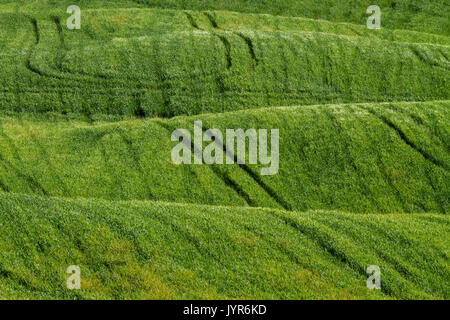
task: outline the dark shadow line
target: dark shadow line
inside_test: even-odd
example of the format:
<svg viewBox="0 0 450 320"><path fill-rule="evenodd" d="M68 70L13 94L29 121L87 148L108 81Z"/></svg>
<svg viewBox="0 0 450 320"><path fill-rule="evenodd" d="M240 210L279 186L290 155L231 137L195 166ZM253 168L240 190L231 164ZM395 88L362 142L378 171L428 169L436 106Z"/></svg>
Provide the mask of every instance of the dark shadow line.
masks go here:
<svg viewBox="0 0 450 320"><path fill-rule="evenodd" d="M251 199L249 195L234 181L224 172L223 172L215 165L208 165L213 172L221 180L225 183L225 185L229 187L235 191L248 205L252 207L256 206L255 202ZM192 154L203 152L197 149L193 142L189 138L189 142L186 142L186 146L190 148ZM175 129L171 127L167 124L161 121L157 121L158 124L169 132L173 132Z"/></svg>
<svg viewBox="0 0 450 320"><path fill-rule="evenodd" d="M214 17L208 12L203 12L203 13L208 19L213 27L213 28L218 29L219 29L218 25Z"/></svg>
<svg viewBox="0 0 450 320"><path fill-rule="evenodd" d="M34 42L31 47L28 54L25 64L26 68L33 73L34 73L40 76L44 76L44 74L39 70L33 66L32 67L31 60L32 56L34 53L36 48L40 41L40 35L37 20L33 17L30 21L33 27L34 38Z"/></svg>
<svg viewBox="0 0 450 320"><path fill-rule="evenodd" d="M216 33L212 33L220 39L223 44L225 48L225 52L227 63L227 69L230 69L232 66L231 47L231 45L227 38L224 36Z"/></svg>
<svg viewBox="0 0 450 320"><path fill-rule="evenodd" d="M246 36L240 32L234 32L234 34L235 34L244 40L247 45L249 49L249 52L253 61L254 61L256 67L259 63L259 60L256 55L254 49L254 47L252 39Z"/></svg>
<svg viewBox="0 0 450 320"><path fill-rule="evenodd" d="M448 166L443 162L440 161L418 147L415 143L408 139L408 138L402 130L396 125L391 121L384 116L380 114L377 113L371 109L363 106L364 109L381 120L398 134L401 139L410 147L419 153L427 160L432 163L436 166L440 167L447 171L449 171L450 170Z"/></svg>
<svg viewBox="0 0 450 320"><path fill-rule="evenodd" d="M233 159L235 164L236 164L250 176L269 196L277 203L283 208L288 211L293 211L292 207L283 199L268 185L262 180L260 176L251 170L249 166L243 163L238 158L236 154L231 153L228 149L224 144L223 141L217 140L215 142L220 146L221 146L225 155ZM205 132L208 130L203 124L202 130Z"/></svg>

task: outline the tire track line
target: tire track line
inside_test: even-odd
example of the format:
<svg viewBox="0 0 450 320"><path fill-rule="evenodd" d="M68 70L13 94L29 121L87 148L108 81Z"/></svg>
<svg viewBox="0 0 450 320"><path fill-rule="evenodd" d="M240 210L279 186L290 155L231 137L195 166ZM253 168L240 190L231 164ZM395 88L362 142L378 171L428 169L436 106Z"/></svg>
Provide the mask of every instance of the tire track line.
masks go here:
<svg viewBox="0 0 450 320"><path fill-rule="evenodd" d="M215 143L222 147L224 154L234 160L235 165L236 164L250 176L269 196L273 200L279 205L283 208L288 211L292 211L292 208L289 203L288 203L277 194L277 192L264 182L260 176L251 170L249 166L244 163L240 163L243 161L237 161L239 160L236 154L230 152L224 144L224 143L216 138ZM204 134L210 126L203 124L202 128Z"/></svg>
<svg viewBox="0 0 450 320"><path fill-rule="evenodd" d="M241 197L248 205L248 206L252 207L256 206L254 202L246 192L234 181L224 172L222 172L219 168L214 165L207 165L219 179L225 183L225 185L234 190L240 198ZM161 121L154 121L159 125L170 133L177 129ZM197 149L191 140L189 140L187 147L191 148L190 149L192 154L195 154L196 152L200 153L202 151Z"/></svg>

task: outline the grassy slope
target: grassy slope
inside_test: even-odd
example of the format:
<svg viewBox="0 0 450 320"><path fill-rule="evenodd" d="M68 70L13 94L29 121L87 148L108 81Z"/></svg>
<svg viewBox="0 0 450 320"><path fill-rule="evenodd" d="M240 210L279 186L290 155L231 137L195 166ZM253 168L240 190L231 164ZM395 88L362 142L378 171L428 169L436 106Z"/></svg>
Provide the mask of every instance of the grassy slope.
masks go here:
<svg viewBox="0 0 450 320"><path fill-rule="evenodd" d="M267 0L263 1L247 0L209 0L205 1L195 0L115 0L111 1L99 0L42 0L38 2L30 0L20 0L16 1L6 0L0 0L0 8L11 10L19 10L27 12L46 14L49 10L57 8L63 10L74 3L83 8L93 8L150 7L176 9L205 10L223 10L253 13L262 13L286 16L297 16L315 19L323 19L335 22L347 22L365 25L368 15L365 10L371 5L379 5L382 10L382 26L391 29L406 29L446 35L450 34L450 26L448 18L450 14L450 7L445 0L425 0L420 2L413 0L360 0L350 1L328 0L323 1L309 0Z"/></svg>
<svg viewBox="0 0 450 320"><path fill-rule="evenodd" d="M8 19L17 19L1 28L3 33L0 45L5 54L0 71L0 109L31 112L55 112L84 114L89 117L100 114L128 116L132 115L169 117L177 115L228 111L266 106L383 101L417 101L449 99L449 50L447 37L433 38L420 33L368 32L362 27L342 25L338 28L327 22L313 22L303 19L297 27L294 18L252 17L259 22L259 27L252 30L236 21L245 19L234 14L219 13L211 21L204 14L192 13L189 20L185 13L177 11L145 10L86 11L84 18L85 27L76 32L58 31L61 22L49 18L33 21L21 15L8 14Z"/></svg>
<svg viewBox="0 0 450 320"><path fill-rule="evenodd" d="M85 8L105 8L105 1L0 1L0 190L0 266L0 298L371 298L449 298L449 216L436 214L449 212L449 42L448 5L443 1L381 1L384 29L376 32L365 29L365 8L372 3L333 1L109 1L106 10L83 10L83 28L79 32L57 31L64 26L66 5L76 3ZM170 163L170 132L175 128L191 128L196 119L202 119L206 128L281 128L281 172L275 177L258 177L258 166L175 166ZM83 269L83 291L65 290L66 267L78 263ZM381 266L383 291L367 291L365 268L373 264ZM180 9L225 10L279 14L287 17L244 13L112 8L153 6ZM438 100L442 102L349 104L305 107L295 105L369 101ZM212 112L201 116L140 120L131 117L190 115ZM87 200L63 200L47 196L104 198ZM352 22L358 24L339 24L290 16ZM142 199L189 202L185 204L134 201ZM224 114L213 113L247 108L254 109ZM290 108L269 108L288 104ZM348 212L311 211L318 209ZM420 213L404 215L397 212Z"/></svg>
<svg viewBox="0 0 450 320"><path fill-rule="evenodd" d="M289 212L266 209L233 208L167 204L155 202L113 202L86 200L59 200L29 196L0 194L0 224L4 232L0 233L0 298L7 298L209 298L274 298L293 299L310 298L343 299L364 298L449 298L448 280L449 276L449 220L447 216L429 214L415 215L360 215L331 212ZM65 291L66 268L73 264L82 266L82 291ZM373 264L379 265L382 271L382 291L367 291L365 268Z"/></svg>
<svg viewBox="0 0 450 320"><path fill-rule="evenodd" d="M175 118L171 120L132 120L119 122L93 124L77 121L36 121L31 117L3 119L0 134L0 186L6 191L69 197L88 197L125 200L142 199L211 204L269 207L302 210L332 209L357 212L449 212L449 174L450 162L449 153L448 102L412 103L345 105L279 108L229 113ZM191 166L171 164L171 149L177 144L170 141L170 135L177 127L192 130L195 120L202 120L204 129L219 128L225 134L226 128L255 128L280 129L280 171L275 176L260 176L260 165Z"/></svg>

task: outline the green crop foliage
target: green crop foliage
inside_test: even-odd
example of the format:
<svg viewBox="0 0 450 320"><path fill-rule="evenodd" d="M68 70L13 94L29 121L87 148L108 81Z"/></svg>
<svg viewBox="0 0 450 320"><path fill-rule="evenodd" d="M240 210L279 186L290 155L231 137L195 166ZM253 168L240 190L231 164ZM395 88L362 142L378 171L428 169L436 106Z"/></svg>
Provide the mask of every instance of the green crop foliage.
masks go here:
<svg viewBox="0 0 450 320"><path fill-rule="evenodd" d="M402 103L285 107L177 118L170 120L158 119L87 123L79 120L65 121L61 119L50 122L47 118L37 121L32 117L6 117L2 119L0 139L2 166L0 170L0 187L11 192L68 197L101 198L112 200L159 200L220 205L271 207L300 210L339 210L364 213L421 212L449 212L449 128L445 121L448 117L449 102L434 103ZM178 128L193 130L194 120L202 120L204 129L218 128L224 133L226 129L253 128L280 129L280 169L277 175L258 177L262 165L176 165L172 163L171 150L177 143L170 140L171 133Z"/></svg>
<svg viewBox="0 0 450 320"><path fill-rule="evenodd" d="M368 32L363 28L344 24L337 28L330 23L290 18L280 19L265 16L254 23L260 27L250 30L248 26L236 24L236 20L247 21L244 17L235 14L215 13L204 14L162 10L88 10L83 16L83 29L74 31L65 30L63 16L33 20L17 14L8 14L6 18L18 20L12 26L6 25L2 47L7 57L1 61L0 109L14 111L75 113L90 117L97 115L167 117L285 105L362 102L446 100L449 95L448 37L433 38L419 33L386 31L382 33Z"/></svg>
<svg viewBox="0 0 450 320"><path fill-rule="evenodd" d="M390 299L394 298L449 299L448 236L448 218L441 215L361 215L336 212L288 212L272 209L234 208L152 202L111 202L96 200L71 200L49 199L33 196L0 194L0 223L6 232L0 233L0 298L123 299L230 299L252 298L281 299ZM70 291L65 289L66 267L75 264L82 269L82 290ZM376 263L382 270L382 290L367 291L365 268Z"/></svg>
<svg viewBox="0 0 450 320"><path fill-rule="evenodd" d="M41 0L0 1L0 299L450 299L449 229L450 195L450 50L449 5L443 0L382 0L372 1L260 0L179 0ZM171 152L177 143L170 139L175 129L186 129L193 134L195 121L201 121L204 132L209 129L279 129L279 171L274 175L260 175L262 164L193 165L172 163ZM82 289L73 291L66 288L67 266L81 266ZM68 30L66 7L75 4L82 8L81 30ZM366 8L376 3L382 10L381 30L368 30ZM372 264L381 267L382 290L368 290L366 268Z"/></svg>

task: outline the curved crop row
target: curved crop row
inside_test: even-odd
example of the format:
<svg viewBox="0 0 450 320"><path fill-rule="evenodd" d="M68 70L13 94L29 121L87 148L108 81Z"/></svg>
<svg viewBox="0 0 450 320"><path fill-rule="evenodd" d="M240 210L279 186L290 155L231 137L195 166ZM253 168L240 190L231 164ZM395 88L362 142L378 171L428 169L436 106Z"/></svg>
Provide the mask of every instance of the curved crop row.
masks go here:
<svg viewBox="0 0 450 320"><path fill-rule="evenodd" d="M127 28L117 27L133 17L131 13L111 12L107 14L94 12L82 30L69 32L62 29L60 18L25 21L23 17L16 17L21 24L11 27L11 36L1 42L6 54L0 61L0 109L10 111L76 113L91 117L97 114L148 117L168 117L284 105L365 102L447 100L449 96L449 46L391 41L369 36L347 35L350 30L345 26L330 33L321 32L327 24L309 25L310 31L251 31L239 27L222 30L221 25L227 19L223 14L219 25L204 17L210 24L209 30L203 30L200 23L195 28L184 13L165 12L159 22L133 26L131 37ZM148 16L155 15L155 11L150 10ZM173 16L175 22L168 23Z"/></svg>
<svg viewBox="0 0 450 320"><path fill-rule="evenodd" d="M0 234L0 298L53 299L278 299L448 299L449 220L447 216L426 214L420 215L360 215L326 212L286 212L277 210L180 205L154 202L111 202L103 201L46 199L34 196L0 194L0 224L3 230ZM69 265L78 265L81 269L81 290L65 290L66 270ZM366 268L370 265L378 265L381 271L381 290L367 290L366 285Z"/></svg>
<svg viewBox="0 0 450 320"><path fill-rule="evenodd" d="M87 197L111 199L145 199L206 204L269 207L300 210L323 209L356 212L449 212L449 146L448 115L449 102L340 105L276 108L229 113L176 118L169 120L132 120L113 123L96 123L37 120L31 115L22 119L3 117L0 132L0 186L4 191L68 197ZM195 120L201 120L204 130L218 128L224 133L229 129L279 129L279 172L273 176L260 176L262 166L245 163L241 165L174 165L170 153L176 143L171 141L171 134L176 129L181 128L193 131Z"/></svg>
<svg viewBox="0 0 450 320"><path fill-rule="evenodd" d="M450 8L446 0L424 0L419 2L414 0L378 0L374 1L358 0L349 2L337 0L327 0L318 2L314 0L277 0L265 1L243 0L230 0L226 1L212 0L205 1L195 0L116 0L112 1L98 0L77 0L77 5L84 9L141 8L160 8L184 10L208 10L233 11L249 13L270 14L281 16L293 16L328 20L332 22L348 22L356 24L365 25L368 15L365 10L371 5L377 5L381 8L382 16L382 27L392 29L405 29L430 33L448 35L450 31L448 17L450 13ZM13 1L9 0L0 0L0 9L11 11L18 11L45 16L50 10L64 12L68 6L74 3L70 0L42 0L38 2L30 0Z"/></svg>

